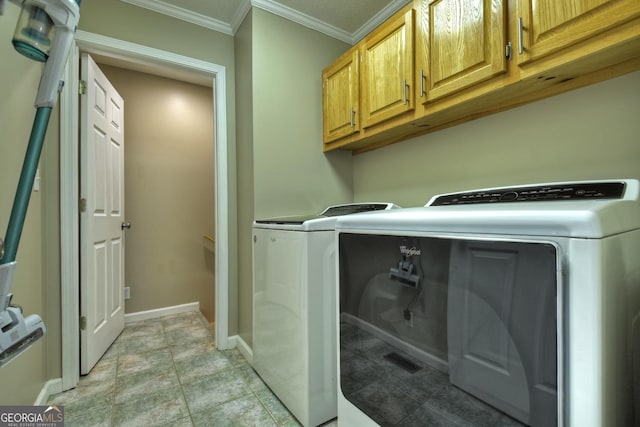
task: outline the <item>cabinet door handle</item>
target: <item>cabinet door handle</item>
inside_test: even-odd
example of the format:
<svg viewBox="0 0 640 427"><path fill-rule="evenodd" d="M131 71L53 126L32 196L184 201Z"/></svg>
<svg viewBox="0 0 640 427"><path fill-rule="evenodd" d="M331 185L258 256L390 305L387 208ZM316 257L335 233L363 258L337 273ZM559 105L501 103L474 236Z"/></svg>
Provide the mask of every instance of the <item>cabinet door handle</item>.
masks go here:
<svg viewBox="0 0 640 427"><path fill-rule="evenodd" d="M352 107L351 109L350 116L350 124L351 128L354 128L355 126L355 111Z"/></svg>
<svg viewBox="0 0 640 427"><path fill-rule="evenodd" d="M403 103L405 106L408 102L408 96L407 92L408 86L406 78L403 82Z"/></svg>
<svg viewBox="0 0 640 427"><path fill-rule="evenodd" d="M426 78L426 77L423 71L423 69L421 69L420 72L420 97L425 97L424 82Z"/></svg>
<svg viewBox="0 0 640 427"><path fill-rule="evenodd" d="M523 54L524 50L523 39L523 20L520 16L517 21L518 41L518 52L519 54Z"/></svg>

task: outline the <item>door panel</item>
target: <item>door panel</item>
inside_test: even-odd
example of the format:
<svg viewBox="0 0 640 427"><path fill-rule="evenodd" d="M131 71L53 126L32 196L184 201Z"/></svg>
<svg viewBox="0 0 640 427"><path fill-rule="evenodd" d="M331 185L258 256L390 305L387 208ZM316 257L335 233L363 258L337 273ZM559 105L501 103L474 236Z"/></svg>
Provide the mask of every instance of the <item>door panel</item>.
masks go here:
<svg viewBox="0 0 640 427"><path fill-rule="evenodd" d="M359 73L358 60L359 56L358 49L347 53L323 72L323 122L324 142L326 143L360 131L359 104Z"/></svg>
<svg viewBox="0 0 640 427"><path fill-rule="evenodd" d="M414 109L411 87L413 80L413 42L414 34L413 27L414 15L412 9L407 12L387 22L364 40L363 45L363 63L361 81L362 111L361 119L363 129Z"/></svg>
<svg viewBox="0 0 640 427"><path fill-rule="evenodd" d="M517 16L522 19L523 53L518 56L518 63L523 64L563 49L569 48L581 41L619 25L640 15L640 2L636 0L519 0L517 4Z"/></svg>
<svg viewBox="0 0 640 427"><path fill-rule="evenodd" d="M88 373L124 328L124 252L122 224L124 220L124 165L123 100L89 55L82 55L82 78L86 83L86 94L81 97L81 196L87 203L81 215L81 315L85 320L85 327L81 329L81 374Z"/></svg>
<svg viewBox="0 0 640 427"><path fill-rule="evenodd" d="M507 62L505 55L506 33L505 25L506 11L503 1L487 0L422 0L418 3L418 25L416 41L416 66L418 94L423 104L456 92L479 83L506 72Z"/></svg>

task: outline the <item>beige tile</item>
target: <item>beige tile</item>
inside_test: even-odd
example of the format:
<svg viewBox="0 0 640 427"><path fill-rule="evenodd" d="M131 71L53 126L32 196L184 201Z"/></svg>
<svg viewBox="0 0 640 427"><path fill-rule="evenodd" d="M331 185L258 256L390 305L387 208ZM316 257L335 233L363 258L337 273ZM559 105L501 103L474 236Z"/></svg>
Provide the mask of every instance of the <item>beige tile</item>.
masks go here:
<svg viewBox="0 0 640 427"><path fill-rule="evenodd" d="M215 375L205 377L185 385L183 387L184 394L191 413L214 409L221 404L238 398L244 396L252 395L252 392L236 371L232 369L221 372Z"/></svg>
<svg viewBox="0 0 640 427"><path fill-rule="evenodd" d="M83 377L75 389L52 396L47 403L65 406L65 425L85 427L114 426L160 426L183 427L215 425L220 426L297 426L297 422L272 394L238 350L215 350L213 331L204 317L195 311L128 325L88 376Z"/></svg>
<svg viewBox="0 0 640 427"><path fill-rule="evenodd" d="M158 367L118 377L114 393L115 403L122 403L142 397L146 396L151 390L156 391L169 388L174 388L180 386L175 370Z"/></svg>
<svg viewBox="0 0 640 427"><path fill-rule="evenodd" d="M218 427L240 427L276 427L277 425L273 419L257 398L251 394L224 403L212 410L207 410L196 413L192 415L194 426L199 427L213 426Z"/></svg>
<svg viewBox="0 0 640 427"><path fill-rule="evenodd" d="M117 377L121 376L157 368L168 370L173 369L173 363L170 352L167 348L143 353L138 353L121 355L118 360Z"/></svg>
<svg viewBox="0 0 640 427"><path fill-rule="evenodd" d="M128 426L135 427L169 424L174 421L181 420L190 415L180 387L175 387L159 390L150 390L144 397L120 403L114 405L112 421L113 426L120 426L124 427Z"/></svg>
<svg viewBox="0 0 640 427"><path fill-rule="evenodd" d="M210 376L219 372L234 368L231 363L220 351L209 351L192 357L179 360L174 362L180 381L183 385L206 376Z"/></svg>

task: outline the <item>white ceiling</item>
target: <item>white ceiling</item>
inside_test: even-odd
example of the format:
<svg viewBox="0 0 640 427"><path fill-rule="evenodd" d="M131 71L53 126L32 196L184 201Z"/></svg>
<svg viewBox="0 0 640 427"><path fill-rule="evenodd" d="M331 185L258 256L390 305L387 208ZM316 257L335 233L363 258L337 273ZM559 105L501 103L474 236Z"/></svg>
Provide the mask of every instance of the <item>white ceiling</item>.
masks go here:
<svg viewBox="0 0 640 427"><path fill-rule="evenodd" d="M233 36L251 7L256 7L270 12L348 43L354 44L411 0L120 0L128 3L148 9Z"/></svg>

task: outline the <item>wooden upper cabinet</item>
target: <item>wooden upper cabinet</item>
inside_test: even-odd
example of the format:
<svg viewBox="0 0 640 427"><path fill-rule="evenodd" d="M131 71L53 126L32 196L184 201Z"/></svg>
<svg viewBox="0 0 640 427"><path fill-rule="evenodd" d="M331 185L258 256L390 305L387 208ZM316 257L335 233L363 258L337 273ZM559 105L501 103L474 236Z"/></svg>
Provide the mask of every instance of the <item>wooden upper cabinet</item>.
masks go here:
<svg viewBox="0 0 640 427"><path fill-rule="evenodd" d="M413 45L414 31L413 27L414 13L413 9L409 9L406 13L399 14L389 20L375 30L361 42L362 56L361 82L362 122L362 127L365 128L412 110L414 106L412 90L413 78Z"/></svg>
<svg viewBox="0 0 640 427"><path fill-rule="evenodd" d="M557 94L637 69L640 52L640 0L413 0L323 71L323 149L327 151L340 148L363 152L413 136L436 130Z"/></svg>
<svg viewBox="0 0 640 427"><path fill-rule="evenodd" d="M415 0L417 17L416 34L416 93L420 102L425 103L462 90L506 71L507 61L505 53L506 45L506 8L503 0Z"/></svg>
<svg viewBox="0 0 640 427"><path fill-rule="evenodd" d="M640 15L640 0L517 0L518 31L519 35L516 50L516 56L520 65L556 52L566 48L570 48L579 42L622 24Z"/></svg>
<svg viewBox="0 0 640 427"><path fill-rule="evenodd" d="M357 48L348 51L323 71L322 75L323 87L323 139L325 143L359 132L360 128L359 109L359 52Z"/></svg>

